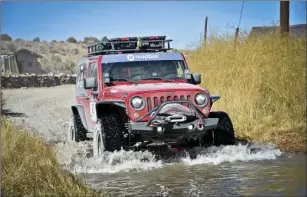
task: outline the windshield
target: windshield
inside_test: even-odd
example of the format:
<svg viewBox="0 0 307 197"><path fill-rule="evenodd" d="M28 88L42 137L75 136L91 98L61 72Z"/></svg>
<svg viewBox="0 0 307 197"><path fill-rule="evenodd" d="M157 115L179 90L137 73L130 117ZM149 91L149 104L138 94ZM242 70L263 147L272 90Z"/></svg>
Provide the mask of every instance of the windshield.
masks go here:
<svg viewBox="0 0 307 197"><path fill-rule="evenodd" d="M110 81L136 81L149 79L168 80L180 79L184 79L184 71L185 69L184 65L184 61L180 60L161 60L157 61L142 61L120 62L103 64L103 73L109 73Z"/></svg>

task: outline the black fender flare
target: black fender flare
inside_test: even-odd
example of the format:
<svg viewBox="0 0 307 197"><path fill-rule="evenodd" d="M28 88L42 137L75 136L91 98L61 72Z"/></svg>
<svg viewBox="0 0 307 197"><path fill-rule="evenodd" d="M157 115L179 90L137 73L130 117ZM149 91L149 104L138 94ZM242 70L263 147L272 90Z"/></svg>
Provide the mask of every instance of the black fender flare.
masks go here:
<svg viewBox="0 0 307 197"><path fill-rule="evenodd" d="M127 116L126 106L124 101L120 100L115 100L111 101L100 101L96 102L96 108L97 116L98 116L103 112L108 112L113 109L118 110L117 112L125 113Z"/></svg>
<svg viewBox="0 0 307 197"><path fill-rule="evenodd" d="M71 107L72 111L74 115L78 115L80 117L82 124L84 128L84 129L88 130L87 124L86 120L84 107L81 105L77 105L79 104L72 106Z"/></svg>
<svg viewBox="0 0 307 197"><path fill-rule="evenodd" d="M122 108L126 109L126 106L124 101L120 100L116 100L112 101L111 100L109 101L100 101L96 102L96 109L97 107L97 106L102 105L111 105L118 106Z"/></svg>

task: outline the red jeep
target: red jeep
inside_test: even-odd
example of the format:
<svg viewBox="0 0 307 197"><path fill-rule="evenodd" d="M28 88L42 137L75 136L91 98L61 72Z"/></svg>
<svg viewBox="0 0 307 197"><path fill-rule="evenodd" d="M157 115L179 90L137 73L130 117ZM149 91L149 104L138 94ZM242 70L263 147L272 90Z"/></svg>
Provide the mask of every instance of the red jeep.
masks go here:
<svg viewBox="0 0 307 197"><path fill-rule="evenodd" d="M68 131L68 140L77 141L93 140L94 155L100 155L104 151L114 151L122 149L129 150L138 150L153 147L167 147L173 149L183 149L208 145L227 145L234 144L235 139L233 125L228 115L224 112L211 112L211 106L221 97L211 95L207 90L195 85L201 84L201 75L190 72L183 53L169 52L171 40L167 40L165 36L153 36L149 37L134 37L107 39L96 44L88 46L88 57L79 60L77 65L76 96L77 104L71 107L73 115Z"/></svg>

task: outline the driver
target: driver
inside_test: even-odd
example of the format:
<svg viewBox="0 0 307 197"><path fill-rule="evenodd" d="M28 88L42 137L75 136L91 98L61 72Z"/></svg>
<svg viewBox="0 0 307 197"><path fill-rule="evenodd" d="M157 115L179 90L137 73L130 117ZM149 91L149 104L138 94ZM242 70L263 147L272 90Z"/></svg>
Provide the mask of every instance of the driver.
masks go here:
<svg viewBox="0 0 307 197"><path fill-rule="evenodd" d="M165 76L173 75L177 76L177 69L176 64L167 64L166 66L165 64L164 75Z"/></svg>
<svg viewBox="0 0 307 197"><path fill-rule="evenodd" d="M111 71L111 75L114 80L119 79L128 79L129 77L127 68L123 67L125 68L114 67Z"/></svg>

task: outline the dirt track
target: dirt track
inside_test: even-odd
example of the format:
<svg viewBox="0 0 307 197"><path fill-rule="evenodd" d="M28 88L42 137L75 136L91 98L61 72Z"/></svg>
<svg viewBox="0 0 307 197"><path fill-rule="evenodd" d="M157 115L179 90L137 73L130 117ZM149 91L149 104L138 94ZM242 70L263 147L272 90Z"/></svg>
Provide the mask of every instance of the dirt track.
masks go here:
<svg viewBox="0 0 307 197"><path fill-rule="evenodd" d="M41 134L48 141L61 141L65 140L66 136L66 129L68 121L71 115L70 107L75 101L75 92L74 85L64 85L62 86L43 88L13 89L3 90L4 96L6 103L5 108L10 110L9 114L13 121L18 124L32 131L35 131Z"/></svg>

